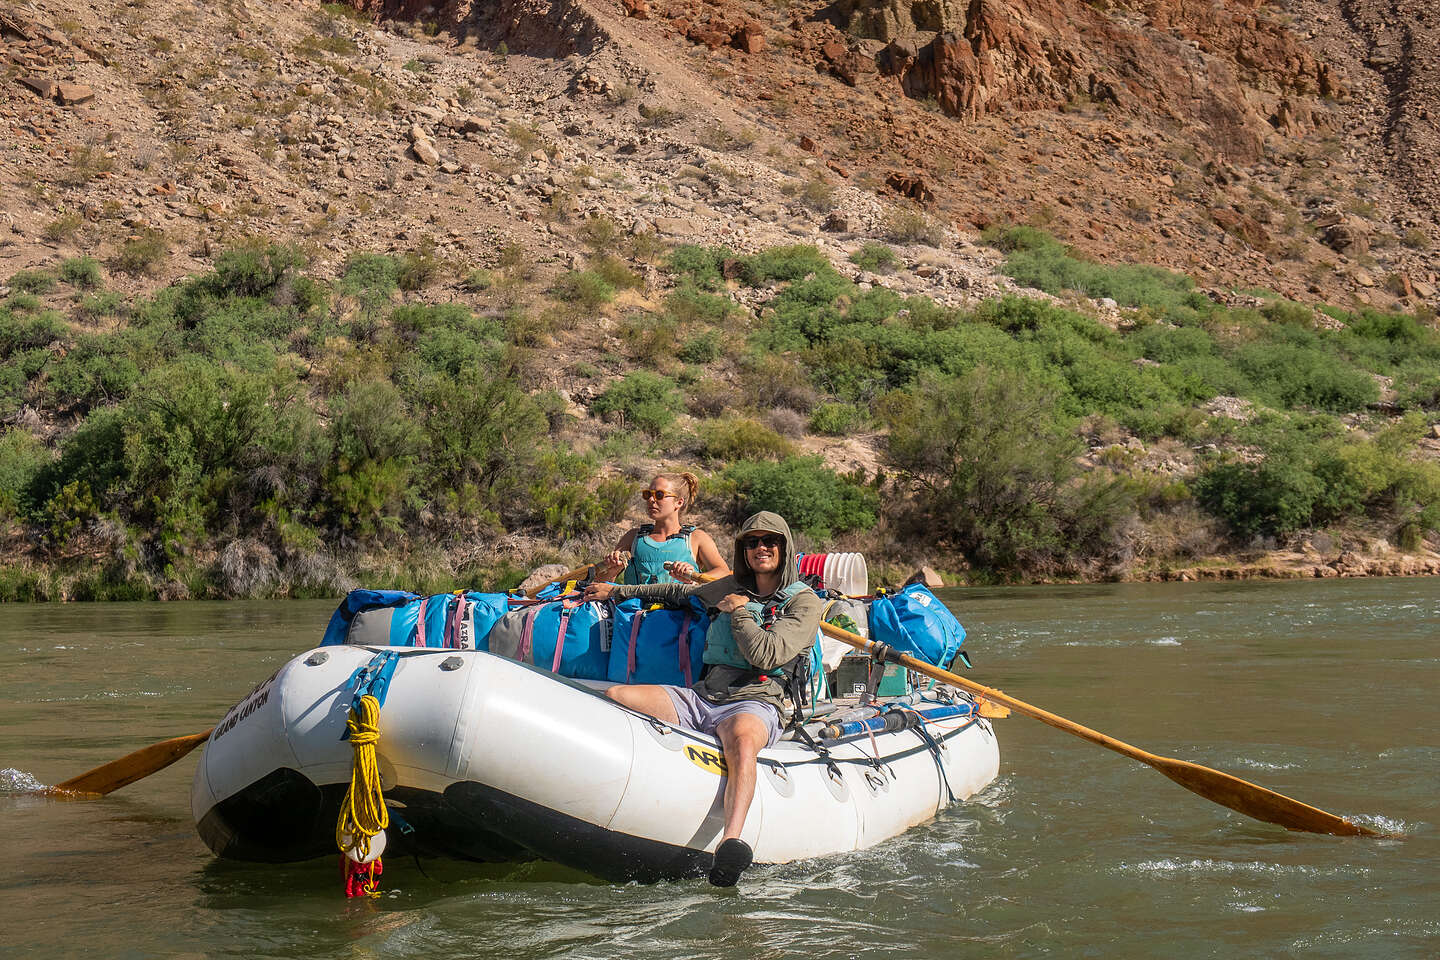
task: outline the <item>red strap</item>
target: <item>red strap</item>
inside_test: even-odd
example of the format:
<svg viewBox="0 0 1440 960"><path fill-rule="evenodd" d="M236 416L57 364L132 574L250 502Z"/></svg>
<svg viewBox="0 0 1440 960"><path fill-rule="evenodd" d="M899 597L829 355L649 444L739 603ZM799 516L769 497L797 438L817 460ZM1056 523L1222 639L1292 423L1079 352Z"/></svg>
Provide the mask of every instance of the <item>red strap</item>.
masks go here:
<svg viewBox="0 0 1440 960"><path fill-rule="evenodd" d="M687 611L683 621L678 640L679 664L685 678L686 686L693 686L693 682L688 641L688 632L692 618L692 612Z"/></svg>
<svg viewBox="0 0 1440 960"><path fill-rule="evenodd" d="M627 670L626 683L632 682L637 666L637 640L642 620L647 612L642 608L636 612L632 625L629 641L629 647L627 659Z"/></svg>
<svg viewBox="0 0 1440 960"><path fill-rule="evenodd" d="M551 671L558 674L563 654L566 630L571 614L571 610L562 603L562 611L560 616L554 656Z"/></svg>
<svg viewBox="0 0 1440 960"><path fill-rule="evenodd" d="M422 598L419 607L414 646L421 647L425 646L425 619L427 599Z"/></svg>

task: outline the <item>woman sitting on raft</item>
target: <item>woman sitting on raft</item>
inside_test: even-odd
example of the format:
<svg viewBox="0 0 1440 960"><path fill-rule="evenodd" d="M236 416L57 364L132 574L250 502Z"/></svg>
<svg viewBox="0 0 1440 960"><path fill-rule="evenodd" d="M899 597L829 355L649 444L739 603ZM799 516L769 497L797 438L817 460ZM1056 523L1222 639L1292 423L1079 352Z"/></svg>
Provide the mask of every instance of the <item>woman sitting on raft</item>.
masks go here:
<svg viewBox="0 0 1440 960"><path fill-rule="evenodd" d="M677 582L670 570L692 578L698 571L717 577L730 573L729 568L710 535L691 524L683 524L683 516L694 502L698 489L698 480L693 474L687 472L676 474L661 474L654 477L649 487L639 493L645 501L650 522L628 531L607 558L608 571L622 571L617 582L634 585Z"/></svg>

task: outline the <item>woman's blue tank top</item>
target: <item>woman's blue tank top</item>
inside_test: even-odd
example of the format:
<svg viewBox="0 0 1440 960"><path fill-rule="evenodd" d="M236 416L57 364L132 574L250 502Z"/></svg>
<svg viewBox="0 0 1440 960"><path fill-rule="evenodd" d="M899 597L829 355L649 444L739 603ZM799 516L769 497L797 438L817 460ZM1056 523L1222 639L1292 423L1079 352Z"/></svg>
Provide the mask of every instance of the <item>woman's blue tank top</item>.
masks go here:
<svg viewBox="0 0 1440 960"><path fill-rule="evenodd" d="M663 567L666 562L685 562L699 568L690 546L690 535L696 529L694 525L683 525L677 533L658 543L649 537L654 528L654 524L646 524L638 527L632 549L631 559L622 573L621 584L647 584L677 582Z"/></svg>

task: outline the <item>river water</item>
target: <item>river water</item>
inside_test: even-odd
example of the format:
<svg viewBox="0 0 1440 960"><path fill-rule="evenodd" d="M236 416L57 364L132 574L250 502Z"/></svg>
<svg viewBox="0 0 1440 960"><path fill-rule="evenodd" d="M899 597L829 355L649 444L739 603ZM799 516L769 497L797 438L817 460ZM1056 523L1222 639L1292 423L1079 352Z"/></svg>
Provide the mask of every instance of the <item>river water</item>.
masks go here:
<svg viewBox="0 0 1440 960"><path fill-rule="evenodd" d="M942 595L967 624L974 679L1145 749L1218 768L1397 836L1397 840L1345 839L1291 833L1243 818L1177 787L1149 768L1018 715L998 722L1001 777L979 797L884 845L864 853L753 870L736 891L715 891L703 881L613 886L544 864L484 867L439 860L387 862L383 898L346 902L332 859L279 867L217 862L195 834L187 807L194 757L99 801L56 801L28 794L156 740L203 730L284 660L317 642L333 604L316 602L47 605L5 607L0 646L0 956L380 958L683 957L1246 957L1423 958L1440 957L1440 578L949 590Z"/></svg>

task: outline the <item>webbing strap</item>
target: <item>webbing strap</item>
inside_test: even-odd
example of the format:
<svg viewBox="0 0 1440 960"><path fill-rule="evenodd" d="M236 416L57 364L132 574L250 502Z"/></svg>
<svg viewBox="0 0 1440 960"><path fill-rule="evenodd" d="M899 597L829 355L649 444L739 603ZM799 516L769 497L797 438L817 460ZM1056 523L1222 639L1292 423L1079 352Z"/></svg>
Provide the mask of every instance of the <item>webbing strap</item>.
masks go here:
<svg viewBox="0 0 1440 960"><path fill-rule="evenodd" d="M551 671L558 674L564 650L566 631L571 614L571 609L563 604L560 617Z"/></svg>
<svg viewBox="0 0 1440 960"><path fill-rule="evenodd" d="M417 619L416 632L414 646L422 647L426 646L425 633L425 621L428 598L422 598L419 607Z"/></svg>
<svg viewBox="0 0 1440 960"><path fill-rule="evenodd" d="M642 620L648 611L643 609L637 611L632 623L632 628L630 632L628 653L626 682L628 683L632 681L637 668L637 642Z"/></svg>
<svg viewBox="0 0 1440 960"><path fill-rule="evenodd" d="M542 605L532 605L525 613L520 644L516 656L520 662L532 662L532 657L534 621Z"/></svg>
<svg viewBox="0 0 1440 960"><path fill-rule="evenodd" d="M940 746L934 737L925 727L925 721L922 715L920 724L913 728L919 737L925 742L936 764L939 777L945 788L949 803L954 803L956 798L948 781L940 751Z"/></svg>
<svg viewBox="0 0 1440 960"><path fill-rule="evenodd" d="M352 709L358 705L362 697L369 695L375 698L378 706L383 706L388 692L388 685L400 656L399 651L389 650L375 653L366 664L355 669L347 680L345 688L353 687L352 702Z"/></svg>
<svg viewBox="0 0 1440 960"><path fill-rule="evenodd" d="M843 781L843 774L839 767L830 755L828 749L822 744L816 741L805 729L802 724L794 724L794 729L798 738L815 753L823 761L831 775L838 781Z"/></svg>
<svg viewBox="0 0 1440 960"><path fill-rule="evenodd" d="M693 611L686 610L678 640L678 646L679 664L685 679L687 687L693 686L694 682L692 674L691 662L688 639L688 631L692 621Z"/></svg>

